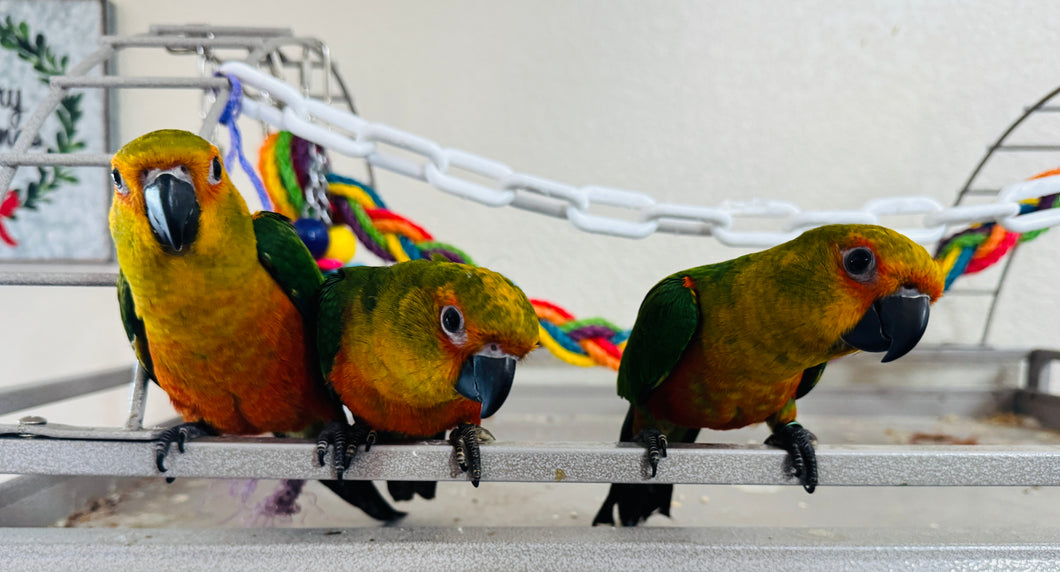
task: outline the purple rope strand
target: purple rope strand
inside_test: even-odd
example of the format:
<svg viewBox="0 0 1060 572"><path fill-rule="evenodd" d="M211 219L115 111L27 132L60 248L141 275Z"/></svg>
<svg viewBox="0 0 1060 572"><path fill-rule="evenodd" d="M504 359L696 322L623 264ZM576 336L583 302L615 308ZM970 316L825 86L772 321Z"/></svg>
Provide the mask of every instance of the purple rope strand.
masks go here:
<svg viewBox="0 0 1060 572"><path fill-rule="evenodd" d="M333 212L338 214L340 220L350 227L360 242L374 254L385 261L390 262L396 261L393 255L374 241L361 226L353 212L348 202L343 198L339 197L332 200L331 203Z"/></svg>
<svg viewBox="0 0 1060 572"><path fill-rule="evenodd" d="M245 156L243 150L241 134L237 125L237 119L241 112L242 92L241 84L235 76L226 76L232 87L230 95L219 121L228 127L231 144L231 148L225 159L226 165L233 165L237 158L240 165L251 181L254 186L262 206L263 210L269 211L273 210L273 205L264 187L262 182Z"/></svg>
<svg viewBox="0 0 1060 572"><path fill-rule="evenodd" d="M609 339L614 336L615 332L606 326L592 325L575 329L566 333L572 340L579 341L591 338L602 338Z"/></svg>

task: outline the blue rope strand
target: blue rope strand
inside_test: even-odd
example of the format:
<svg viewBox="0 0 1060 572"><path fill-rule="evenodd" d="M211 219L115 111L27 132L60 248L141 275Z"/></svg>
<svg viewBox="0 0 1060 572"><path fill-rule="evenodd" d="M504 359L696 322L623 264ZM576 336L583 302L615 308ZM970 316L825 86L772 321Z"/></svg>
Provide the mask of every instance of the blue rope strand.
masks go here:
<svg viewBox="0 0 1060 572"><path fill-rule="evenodd" d="M398 237L403 249L411 260L417 260L421 258L421 250L407 237L402 235Z"/></svg>
<svg viewBox="0 0 1060 572"><path fill-rule="evenodd" d="M586 355L584 349L557 326L545 320L539 320L540 323L554 340L558 343L565 349L573 353L581 355Z"/></svg>
<svg viewBox="0 0 1060 572"><path fill-rule="evenodd" d="M230 166L235 164L237 158L240 165L251 181L254 186L262 206L263 210L269 211L273 210L273 206L261 180L257 175L253 167L245 157L243 150L241 134L237 125L237 119L241 112L242 92L241 84L235 76L226 76L232 87L230 95L219 121L228 127L231 144L231 148L225 159L225 163Z"/></svg>
<svg viewBox="0 0 1060 572"><path fill-rule="evenodd" d="M945 277L944 290L949 290L953 283L959 276L963 274L968 265L975 253L976 248L972 247L968 247L963 249L947 276Z"/></svg>

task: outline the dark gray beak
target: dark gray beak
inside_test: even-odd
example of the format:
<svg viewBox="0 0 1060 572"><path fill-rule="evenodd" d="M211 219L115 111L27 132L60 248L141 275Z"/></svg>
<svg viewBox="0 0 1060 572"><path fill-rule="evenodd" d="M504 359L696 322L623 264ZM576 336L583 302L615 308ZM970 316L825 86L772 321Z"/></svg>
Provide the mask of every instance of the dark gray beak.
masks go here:
<svg viewBox="0 0 1060 572"><path fill-rule="evenodd" d="M929 296L913 288L904 287L895 294L875 301L855 327L840 338L847 344L857 349L869 352L887 352L881 362L888 362L898 359L910 351L919 342L927 327L930 310L930 300Z"/></svg>
<svg viewBox="0 0 1060 572"><path fill-rule="evenodd" d="M481 403L481 418L488 418L498 410L507 398L513 382L517 360L514 356L503 353L494 345L468 359L464 364L455 388L458 393L467 398Z"/></svg>
<svg viewBox="0 0 1060 572"><path fill-rule="evenodd" d="M194 187L190 183L167 172L163 172L145 186L144 191L148 221L155 237L166 252L173 254L181 254L187 251L197 234L200 211Z"/></svg>

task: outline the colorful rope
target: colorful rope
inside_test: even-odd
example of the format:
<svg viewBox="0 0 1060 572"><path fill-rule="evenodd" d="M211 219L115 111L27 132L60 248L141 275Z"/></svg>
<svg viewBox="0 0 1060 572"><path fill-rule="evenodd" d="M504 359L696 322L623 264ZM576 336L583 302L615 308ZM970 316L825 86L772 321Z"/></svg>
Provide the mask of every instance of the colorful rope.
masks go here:
<svg viewBox="0 0 1060 572"><path fill-rule="evenodd" d="M958 277L979 272L997 263L1017 244L1033 240L1048 229L1044 229L1021 234L1009 231L999 224L993 222L973 225L946 238L939 245L935 257L939 262L945 274L945 289L949 289ZM1021 214L1057 207L1059 195L1054 194L1021 202ZM1055 169L1035 175L1031 180L1060 174L1060 169Z"/></svg>

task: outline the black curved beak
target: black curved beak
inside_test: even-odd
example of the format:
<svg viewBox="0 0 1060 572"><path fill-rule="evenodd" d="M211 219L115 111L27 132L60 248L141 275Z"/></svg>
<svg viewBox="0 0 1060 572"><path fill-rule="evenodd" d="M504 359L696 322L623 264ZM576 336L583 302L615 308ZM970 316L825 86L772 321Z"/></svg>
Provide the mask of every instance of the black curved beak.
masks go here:
<svg viewBox="0 0 1060 572"><path fill-rule="evenodd" d="M495 348L489 348L471 357L465 362L455 388L462 396L481 403L481 418L488 418L498 410L507 398L513 382L517 361L515 357L501 352Z"/></svg>
<svg viewBox="0 0 1060 572"><path fill-rule="evenodd" d="M881 362L888 362L898 359L910 351L920 340L927 327L930 310L930 297L914 288L903 287L895 294L875 301L855 327L840 338L847 344L861 350L869 352L887 352Z"/></svg>
<svg viewBox="0 0 1060 572"><path fill-rule="evenodd" d="M153 234L165 251L171 254L182 254L196 238L200 214L199 204L193 186L187 181L181 179L168 172L163 172L144 187L147 216Z"/></svg>

